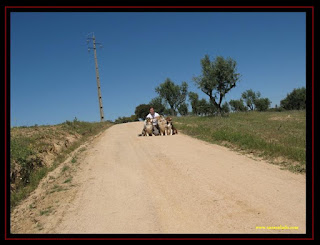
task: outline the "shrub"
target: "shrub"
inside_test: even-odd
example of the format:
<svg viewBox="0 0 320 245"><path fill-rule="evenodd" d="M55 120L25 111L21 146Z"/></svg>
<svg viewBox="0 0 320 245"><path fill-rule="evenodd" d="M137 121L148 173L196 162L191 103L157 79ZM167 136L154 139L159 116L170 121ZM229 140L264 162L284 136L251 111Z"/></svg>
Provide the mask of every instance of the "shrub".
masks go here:
<svg viewBox="0 0 320 245"><path fill-rule="evenodd" d="M270 106L271 102L268 98L260 98L255 100L255 104L256 110L260 111L264 111L268 110L269 106Z"/></svg>
<svg viewBox="0 0 320 245"><path fill-rule="evenodd" d="M280 102L281 107L287 110L298 110L305 109L306 107L306 88L302 87L302 88L295 89L289 94L287 94L287 97Z"/></svg>
<svg viewBox="0 0 320 245"><path fill-rule="evenodd" d="M230 100L229 103L230 106L232 111L236 112L247 111L247 107L244 104L243 100L241 99L239 100Z"/></svg>

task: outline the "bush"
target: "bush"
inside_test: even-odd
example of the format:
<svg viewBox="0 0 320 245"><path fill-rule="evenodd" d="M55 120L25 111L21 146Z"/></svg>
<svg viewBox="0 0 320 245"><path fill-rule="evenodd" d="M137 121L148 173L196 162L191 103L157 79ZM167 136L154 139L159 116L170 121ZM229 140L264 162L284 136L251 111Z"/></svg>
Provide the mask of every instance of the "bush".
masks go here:
<svg viewBox="0 0 320 245"><path fill-rule="evenodd" d="M139 119L136 115L132 115L129 117L117 117L119 118L115 120L115 122L116 124L123 123L138 121L139 121Z"/></svg>
<svg viewBox="0 0 320 245"><path fill-rule="evenodd" d="M306 109L306 88L302 87L302 88L295 89L289 94L287 94L287 97L280 102L281 107L287 110L299 110Z"/></svg>
<svg viewBox="0 0 320 245"><path fill-rule="evenodd" d="M269 108L268 111L273 112L281 112L285 110L285 109L281 107L277 107L277 104L275 108Z"/></svg>
<svg viewBox="0 0 320 245"><path fill-rule="evenodd" d="M187 115L188 113L188 105L185 103L181 104L178 108L178 112L183 116Z"/></svg>
<svg viewBox="0 0 320 245"><path fill-rule="evenodd" d="M251 89L244 91L241 96L244 101L245 101L246 105L247 106L249 110L254 110L255 108L255 101L260 98L261 94L258 90L258 92L255 92Z"/></svg>
<svg viewBox="0 0 320 245"><path fill-rule="evenodd" d="M201 99L200 101L199 99L198 108L198 112L200 115L204 115L205 116L209 115L211 111L212 111L210 107L211 107L209 101L208 103L205 99Z"/></svg>
<svg viewBox="0 0 320 245"><path fill-rule="evenodd" d="M243 100L241 99L239 100L230 100L229 103L230 107L231 105L231 110L235 112L247 111L247 107L244 104Z"/></svg>
<svg viewBox="0 0 320 245"><path fill-rule="evenodd" d="M229 105L226 101L221 107L221 115L225 115L229 113L230 111Z"/></svg>
<svg viewBox="0 0 320 245"><path fill-rule="evenodd" d="M135 112L136 117L141 119L144 120L148 114L150 109L150 105L148 104L141 104L136 107ZM120 116L117 120L119 119L120 121Z"/></svg>
<svg viewBox="0 0 320 245"><path fill-rule="evenodd" d="M270 106L271 102L268 98L260 98L255 100L255 104L256 110L260 111L264 111L268 110L269 106Z"/></svg>
<svg viewBox="0 0 320 245"><path fill-rule="evenodd" d="M11 139L10 145L11 171L11 174L10 179L11 183L16 182L20 185L20 184L24 185L28 183L29 181L29 176L31 172L34 167L33 165L34 163L32 158L31 157L36 154L35 150L32 145L35 144L34 139L27 137L21 136L23 137L15 138ZM20 169L20 174L19 179L17 179L14 171L12 171L12 170L17 168L17 169Z"/></svg>

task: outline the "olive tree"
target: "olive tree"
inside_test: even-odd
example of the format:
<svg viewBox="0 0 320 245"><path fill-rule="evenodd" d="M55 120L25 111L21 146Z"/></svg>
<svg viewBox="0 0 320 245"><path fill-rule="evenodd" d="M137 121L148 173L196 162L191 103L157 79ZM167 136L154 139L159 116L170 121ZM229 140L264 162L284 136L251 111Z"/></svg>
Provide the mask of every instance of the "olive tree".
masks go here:
<svg viewBox="0 0 320 245"><path fill-rule="evenodd" d="M217 108L219 114L221 114L222 108L222 102L225 96L231 89L235 87L240 78L240 74L237 71L237 62L231 58L225 58L221 56L217 56L212 62L207 54L203 59L201 59L202 75L193 78L194 82L202 92L209 96L210 103Z"/></svg>

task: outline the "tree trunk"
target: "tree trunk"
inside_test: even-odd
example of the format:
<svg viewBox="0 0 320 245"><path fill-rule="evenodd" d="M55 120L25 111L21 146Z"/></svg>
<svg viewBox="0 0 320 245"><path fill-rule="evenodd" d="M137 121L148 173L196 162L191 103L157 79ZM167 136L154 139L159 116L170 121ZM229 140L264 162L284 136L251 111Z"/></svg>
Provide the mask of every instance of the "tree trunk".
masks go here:
<svg viewBox="0 0 320 245"><path fill-rule="evenodd" d="M218 114L221 115L221 105L223 97L223 93L220 93L220 95L218 107Z"/></svg>

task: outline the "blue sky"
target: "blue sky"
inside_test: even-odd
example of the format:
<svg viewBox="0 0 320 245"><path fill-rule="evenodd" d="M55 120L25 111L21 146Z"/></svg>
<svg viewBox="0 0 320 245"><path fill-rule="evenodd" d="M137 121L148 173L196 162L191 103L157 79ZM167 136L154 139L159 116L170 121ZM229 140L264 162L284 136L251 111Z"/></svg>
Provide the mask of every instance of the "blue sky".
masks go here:
<svg viewBox="0 0 320 245"><path fill-rule="evenodd" d="M306 64L305 13L270 13L223 12L199 13L123 12L78 12L44 13L29 12L11 13L11 62L10 81L11 126L56 124L76 118L83 121L100 121L93 52L88 53L86 39L88 33L94 32L97 42L103 43L103 49L97 49L98 61L105 120L114 120L120 116L129 116L134 113L135 107L142 103L147 103L156 96L155 88L168 77L179 85L183 80L189 83L189 91L197 92L202 99L208 97L192 83L192 77L201 74L200 60L207 53L213 59L218 55L235 59L238 65L238 71L241 75L241 81L226 97L226 101L240 98L242 92L248 89L261 92L262 97L268 97L272 102L272 107L276 104L295 88L305 86L306 80Z"/></svg>

